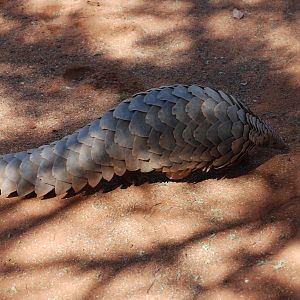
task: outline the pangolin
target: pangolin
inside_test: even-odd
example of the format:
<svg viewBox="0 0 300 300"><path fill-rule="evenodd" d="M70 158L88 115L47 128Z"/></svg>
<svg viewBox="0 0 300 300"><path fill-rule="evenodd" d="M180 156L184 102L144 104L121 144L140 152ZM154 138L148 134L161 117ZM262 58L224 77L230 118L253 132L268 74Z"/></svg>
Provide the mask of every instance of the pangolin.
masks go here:
<svg viewBox="0 0 300 300"><path fill-rule="evenodd" d="M7 197L12 194L22 196L35 193L38 197L42 197L54 190L56 195L66 194L71 189L77 193L87 185L94 187L103 179L110 181L115 174L121 176L127 171L135 171L148 172L155 170L165 173L169 178L176 179L183 178L196 169L206 171L213 169L218 169L233 165L237 161L248 151L256 145L280 148L284 147L284 143L272 127L268 125L255 115L249 109L243 102L228 94L216 89L194 85L185 85L177 84L153 89L133 95L130 99L126 99L97 119L86 126L63 138L50 144L26 151L0 156L0 188L2 196Z"/></svg>

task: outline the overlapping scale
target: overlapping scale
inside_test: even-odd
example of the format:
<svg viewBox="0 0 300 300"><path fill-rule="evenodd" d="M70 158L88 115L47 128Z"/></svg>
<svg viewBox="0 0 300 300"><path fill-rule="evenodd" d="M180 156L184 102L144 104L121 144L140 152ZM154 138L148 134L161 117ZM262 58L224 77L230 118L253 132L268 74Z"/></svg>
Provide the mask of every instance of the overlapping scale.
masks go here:
<svg viewBox="0 0 300 300"><path fill-rule="evenodd" d="M77 193L88 184L94 188L103 179L110 181L115 174L121 176L127 171L136 171L149 172L153 170L161 170L166 173L168 177L179 180L197 168L206 171L212 168L221 168L232 164L239 159L256 144L267 143L269 139L277 137L274 130L252 114L250 110L242 102L223 92L211 88L194 85L173 85L149 90L135 95L130 99L125 100L102 116L76 132L48 145L22 152L0 156L0 187L1 195L8 196L16 192L22 197L34 192L41 197L54 190L56 194L66 194L71 188Z"/></svg>

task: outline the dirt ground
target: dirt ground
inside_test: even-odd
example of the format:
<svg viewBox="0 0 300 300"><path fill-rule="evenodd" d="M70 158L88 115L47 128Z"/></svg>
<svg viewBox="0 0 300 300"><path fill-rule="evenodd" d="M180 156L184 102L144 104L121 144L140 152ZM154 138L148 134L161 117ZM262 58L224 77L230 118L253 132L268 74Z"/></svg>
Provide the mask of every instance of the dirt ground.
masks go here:
<svg viewBox="0 0 300 300"><path fill-rule="evenodd" d="M0 199L0 299L220 299L300 299L300 34L300 0L201 0L170 1L116 0L43 0L11 1L0 0L0 154L22 150L50 142L78 129L133 93L162 85L178 83L201 83L225 90L242 99L258 114L275 127L291 149L287 152L264 149L253 150L248 161L233 169L207 175L195 174L181 182L169 182L163 175L133 173L66 199ZM235 8L242 10L245 15L243 19L234 19L231 12Z"/></svg>

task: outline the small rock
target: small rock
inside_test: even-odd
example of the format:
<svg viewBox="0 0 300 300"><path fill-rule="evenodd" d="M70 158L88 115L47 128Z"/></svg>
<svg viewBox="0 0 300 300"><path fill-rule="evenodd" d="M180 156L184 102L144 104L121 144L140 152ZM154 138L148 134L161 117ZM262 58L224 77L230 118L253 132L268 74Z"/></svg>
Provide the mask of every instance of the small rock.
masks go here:
<svg viewBox="0 0 300 300"><path fill-rule="evenodd" d="M232 232L229 236L229 239L232 240L236 240L237 239L237 235L233 233Z"/></svg>
<svg viewBox="0 0 300 300"><path fill-rule="evenodd" d="M281 260L277 262L273 267L275 270L279 270L283 268L285 266L285 262Z"/></svg>
<svg viewBox="0 0 300 300"><path fill-rule="evenodd" d="M17 289L15 284L11 285L13 286L7 291L12 294L13 294L17 293Z"/></svg>
<svg viewBox="0 0 300 300"><path fill-rule="evenodd" d="M234 9L233 10L232 14L234 18L238 19L242 19L244 17L244 13L236 8Z"/></svg>
<svg viewBox="0 0 300 300"><path fill-rule="evenodd" d="M203 244L202 246L202 250L203 249L206 251L208 251L210 248L209 244Z"/></svg>

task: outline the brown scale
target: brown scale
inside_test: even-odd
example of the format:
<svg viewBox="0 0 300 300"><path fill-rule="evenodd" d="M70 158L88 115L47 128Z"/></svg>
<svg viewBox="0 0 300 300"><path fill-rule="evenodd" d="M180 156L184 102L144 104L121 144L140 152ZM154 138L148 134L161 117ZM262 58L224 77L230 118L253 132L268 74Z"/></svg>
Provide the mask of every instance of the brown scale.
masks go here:
<svg viewBox="0 0 300 300"><path fill-rule="evenodd" d="M125 100L91 123L58 141L27 151L0 156L0 189L2 196L6 197L14 193L24 196L34 192L40 197L52 191L58 194L64 194L72 189L77 193L87 185L94 187L103 179L109 181L116 175L121 176L127 171L136 171L149 172L153 170L164 172L169 178L176 179L184 178L193 171L198 169L205 171L232 166L252 148L256 145L261 146L271 145L278 148L284 147L283 142L273 129L252 113L244 103L230 95L212 88L193 85L178 85L152 89L135 95Z"/></svg>

